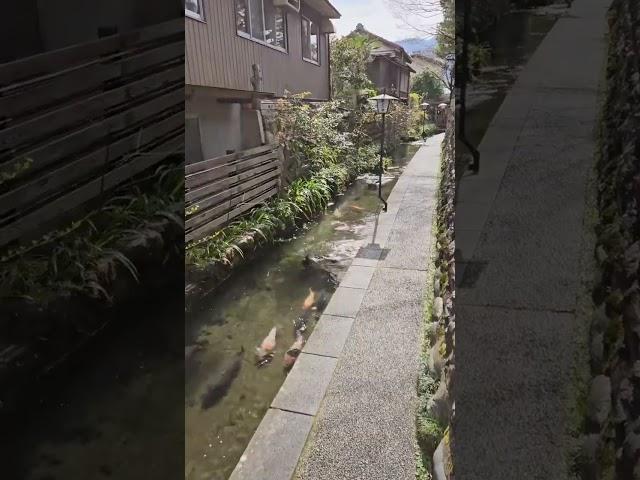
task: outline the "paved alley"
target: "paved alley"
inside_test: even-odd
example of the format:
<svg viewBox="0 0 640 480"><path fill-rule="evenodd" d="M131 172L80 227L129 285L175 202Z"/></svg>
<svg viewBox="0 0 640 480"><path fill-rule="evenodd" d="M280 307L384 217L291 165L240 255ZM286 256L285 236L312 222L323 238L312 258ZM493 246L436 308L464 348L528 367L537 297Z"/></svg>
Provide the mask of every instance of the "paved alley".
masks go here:
<svg viewBox="0 0 640 480"><path fill-rule="evenodd" d="M584 219L588 180L595 159L595 134L606 53L606 13L610 0L576 0L568 13L559 19L527 64L490 125L480 145L481 159L480 174L464 176L459 186L456 213L457 279L457 353L455 445L456 476L465 480L563 479L568 476L565 454L569 395L576 346L582 331L576 316L576 303L580 288L580 263L584 250Z"/></svg>

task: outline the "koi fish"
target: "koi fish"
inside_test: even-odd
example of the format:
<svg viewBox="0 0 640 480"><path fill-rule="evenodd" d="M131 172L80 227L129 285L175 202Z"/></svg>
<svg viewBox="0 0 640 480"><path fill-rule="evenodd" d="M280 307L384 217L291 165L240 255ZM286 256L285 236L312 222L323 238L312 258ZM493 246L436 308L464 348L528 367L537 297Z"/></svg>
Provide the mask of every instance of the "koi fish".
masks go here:
<svg viewBox="0 0 640 480"><path fill-rule="evenodd" d="M305 338L300 332L296 332L296 339L294 343L290 346L289 350L285 353L283 363L285 368L287 369L291 368L297 359L303 347L305 342Z"/></svg>
<svg viewBox="0 0 640 480"><path fill-rule="evenodd" d="M277 328L274 326L270 331L268 335L264 338L260 346L256 349L258 356L262 357L271 352L275 349L276 343L276 338Z"/></svg>
<svg viewBox="0 0 640 480"><path fill-rule="evenodd" d="M302 306L303 310L307 310L311 309L314 305L316 300L316 294L310 287L309 289L309 293L307 297L305 299Z"/></svg>
<svg viewBox="0 0 640 480"><path fill-rule="evenodd" d="M352 205L349 207L353 210L357 211L361 212L359 211L364 211L364 208L361 207L356 205Z"/></svg>

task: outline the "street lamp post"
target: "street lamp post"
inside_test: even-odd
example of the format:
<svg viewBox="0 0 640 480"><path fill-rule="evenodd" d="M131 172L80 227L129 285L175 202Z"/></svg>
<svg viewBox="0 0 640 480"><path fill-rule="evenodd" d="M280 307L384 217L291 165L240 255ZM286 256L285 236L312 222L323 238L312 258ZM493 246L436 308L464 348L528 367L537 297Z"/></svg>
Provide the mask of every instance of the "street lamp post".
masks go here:
<svg viewBox="0 0 640 480"><path fill-rule="evenodd" d="M422 135L423 141L426 141L426 114L429 107L429 103L425 102L424 102L419 106L422 108L423 112L423 130Z"/></svg>
<svg viewBox="0 0 640 480"><path fill-rule="evenodd" d="M388 112L391 102L398 100L397 98L386 94L386 90L380 95L368 99L375 105L376 112L382 115L382 130L380 152L379 177L378 190L379 199L383 202L383 211L387 212L387 202L383 199L381 190L382 186L383 159L384 151L385 123L385 116Z"/></svg>

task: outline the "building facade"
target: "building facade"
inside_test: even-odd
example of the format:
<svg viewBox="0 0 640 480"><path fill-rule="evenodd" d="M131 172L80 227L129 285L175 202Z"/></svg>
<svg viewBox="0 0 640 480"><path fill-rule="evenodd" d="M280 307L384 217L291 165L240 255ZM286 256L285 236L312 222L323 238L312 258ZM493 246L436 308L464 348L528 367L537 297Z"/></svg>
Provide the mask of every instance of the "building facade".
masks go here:
<svg viewBox="0 0 640 480"><path fill-rule="evenodd" d="M187 162L190 163L258 146L265 142L260 108L262 99L272 99L289 94L308 92L308 99L327 100L331 97L329 73L329 35L335 31L330 20L341 16L327 0L186 0L185 7L186 52L185 69L186 80Z"/></svg>
<svg viewBox="0 0 640 480"><path fill-rule="evenodd" d="M371 57L367 69L368 76L378 90L397 97L405 101L408 99L410 88L410 75L416 71L411 67L412 59L402 46L386 39L366 30L362 24L358 24L355 30L350 35L366 36L370 41L372 46Z"/></svg>

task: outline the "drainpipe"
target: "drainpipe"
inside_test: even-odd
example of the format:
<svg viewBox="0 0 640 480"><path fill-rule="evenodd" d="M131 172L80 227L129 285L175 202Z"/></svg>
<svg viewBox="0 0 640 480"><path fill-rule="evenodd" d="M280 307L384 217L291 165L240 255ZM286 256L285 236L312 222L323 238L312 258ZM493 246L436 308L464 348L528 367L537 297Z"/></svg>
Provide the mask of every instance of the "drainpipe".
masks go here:
<svg viewBox="0 0 640 480"><path fill-rule="evenodd" d="M471 34L470 16L471 8L471 0L464 0L463 25L463 36L461 60L460 76L460 91L459 134L461 141L470 151L473 157L473 162L470 168L475 174L479 172L480 153L470 142L466 136L466 91L469 67L468 64L468 44Z"/></svg>

